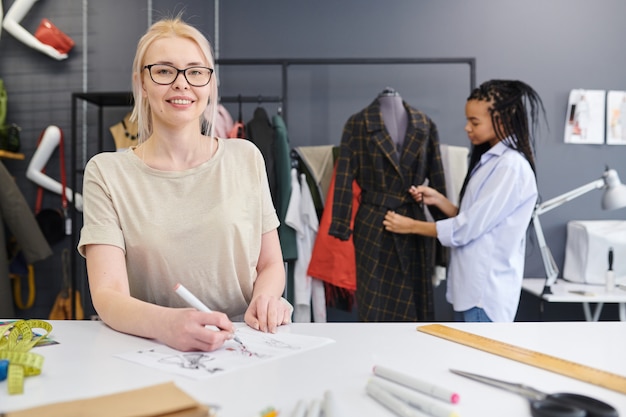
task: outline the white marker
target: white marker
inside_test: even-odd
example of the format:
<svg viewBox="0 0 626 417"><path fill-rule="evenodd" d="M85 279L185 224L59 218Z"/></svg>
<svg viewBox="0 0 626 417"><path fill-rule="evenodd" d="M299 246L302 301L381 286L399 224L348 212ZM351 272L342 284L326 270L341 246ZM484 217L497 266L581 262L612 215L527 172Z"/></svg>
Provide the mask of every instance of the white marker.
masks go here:
<svg viewBox="0 0 626 417"><path fill-rule="evenodd" d="M367 383L376 386L388 392L404 402L409 404L414 407L427 414L436 417L458 417L458 413L448 405L446 405L437 399L425 395L395 383L378 377L374 377Z"/></svg>
<svg viewBox="0 0 626 417"><path fill-rule="evenodd" d="M307 412L306 416L309 417L320 417L322 410L322 400L320 399L313 399L310 403Z"/></svg>
<svg viewBox="0 0 626 417"><path fill-rule="evenodd" d="M181 284L178 282L174 288L175 292L181 296L189 305L195 308L200 311L210 313L213 311L203 303L193 294ZM234 334L233 340L240 344L244 345L239 338ZM220 330L214 326L210 326L218 330Z"/></svg>
<svg viewBox="0 0 626 417"><path fill-rule="evenodd" d="M377 401L391 410L397 415L403 417L422 417L423 414L410 406L387 391L374 384L367 383L366 390L368 394Z"/></svg>
<svg viewBox="0 0 626 417"><path fill-rule="evenodd" d="M450 390L419 379L409 375L381 366L374 366L373 370L374 374L381 377L413 389L450 403L455 404L459 402L460 398L458 394Z"/></svg>
<svg viewBox="0 0 626 417"><path fill-rule="evenodd" d="M306 401L302 400L299 400L291 415L291 417L305 417L307 410L307 405Z"/></svg>

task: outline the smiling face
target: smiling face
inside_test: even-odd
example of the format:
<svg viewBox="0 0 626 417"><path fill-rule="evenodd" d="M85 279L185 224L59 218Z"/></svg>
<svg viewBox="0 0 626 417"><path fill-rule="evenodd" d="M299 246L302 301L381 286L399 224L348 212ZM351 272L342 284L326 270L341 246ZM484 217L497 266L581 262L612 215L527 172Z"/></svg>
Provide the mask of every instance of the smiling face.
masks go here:
<svg viewBox="0 0 626 417"><path fill-rule="evenodd" d="M195 87L189 84L182 72L178 74L174 82L168 85L157 84L152 80L148 69L144 69L142 73L142 92L145 98L149 101L150 105L153 123L179 127L193 122L199 126L199 119L202 115L207 105L210 91L209 84L201 87ZM156 40L147 48L143 65L164 64L170 65L178 69L184 69L195 66L210 67L200 48L193 40L181 37L165 37Z"/></svg>
<svg viewBox="0 0 626 417"><path fill-rule="evenodd" d="M467 121L465 126L465 130L471 142L475 146L480 145L488 142L493 147L499 140L494 129L490 112L491 103L487 101L471 99L466 102L465 112Z"/></svg>

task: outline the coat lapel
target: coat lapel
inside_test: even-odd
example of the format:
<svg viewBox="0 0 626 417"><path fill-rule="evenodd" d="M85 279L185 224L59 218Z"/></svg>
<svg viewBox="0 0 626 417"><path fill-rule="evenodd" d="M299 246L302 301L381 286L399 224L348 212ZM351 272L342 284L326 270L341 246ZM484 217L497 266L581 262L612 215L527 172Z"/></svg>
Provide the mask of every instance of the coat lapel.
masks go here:
<svg viewBox="0 0 626 417"><path fill-rule="evenodd" d="M365 110L365 122L368 135L371 139L380 149L383 155L392 165L400 177L403 177L400 169L398 152L392 139L385 128L380 109L380 104L376 98Z"/></svg>
<svg viewBox="0 0 626 417"><path fill-rule="evenodd" d="M401 156L400 161L401 166L410 166L413 161L418 157L423 150L423 120L421 120L421 116L413 109L404 103L409 115L409 122L408 124Z"/></svg>

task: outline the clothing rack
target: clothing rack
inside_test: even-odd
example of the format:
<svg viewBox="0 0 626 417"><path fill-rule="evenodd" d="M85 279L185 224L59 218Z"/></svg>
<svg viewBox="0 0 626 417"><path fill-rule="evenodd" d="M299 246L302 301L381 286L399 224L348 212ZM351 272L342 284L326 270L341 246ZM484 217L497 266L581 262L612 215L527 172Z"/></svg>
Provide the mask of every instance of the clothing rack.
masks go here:
<svg viewBox="0 0 626 417"><path fill-rule="evenodd" d="M219 98L219 103L238 103L238 110L239 112L238 121L242 123L242 103L257 103L259 106L264 103L279 103L280 105L278 111L278 113L282 115L282 104L283 98L278 96L265 96L261 95L253 96L248 96L239 95L235 96L223 96Z"/></svg>
<svg viewBox="0 0 626 417"><path fill-rule="evenodd" d="M239 66L278 66L281 70L281 90L282 112L284 121L288 126L288 71L290 66L335 65L417 65L440 64L465 64L469 66L469 77L470 91L474 89L476 85L476 59L467 57L452 57L448 58L284 58L262 59L220 59L216 60L216 65ZM236 95L234 102L239 101ZM252 96L247 96L247 98L252 98Z"/></svg>
<svg viewBox="0 0 626 417"><path fill-rule="evenodd" d="M258 96L224 96L219 98L219 101L223 103L260 103L258 104L265 103L280 103L283 101L282 97L274 96L264 96L260 95Z"/></svg>

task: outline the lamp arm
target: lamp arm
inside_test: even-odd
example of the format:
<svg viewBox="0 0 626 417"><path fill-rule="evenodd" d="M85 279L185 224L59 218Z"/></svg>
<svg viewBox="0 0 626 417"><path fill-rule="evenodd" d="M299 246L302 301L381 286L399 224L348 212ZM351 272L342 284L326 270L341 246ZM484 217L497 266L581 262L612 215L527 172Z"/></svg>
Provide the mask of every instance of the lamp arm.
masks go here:
<svg viewBox="0 0 626 417"><path fill-rule="evenodd" d="M539 218L540 215L560 206L565 203L594 190L604 188L606 185L605 179L601 178L551 199L537 205L533 213L532 220L544 267L546 274L546 280L543 292L545 294L550 294L552 285L556 282L559 270L551 252L546 243L545 238Z"/></svg>
<svg viewBox="0 0 626 417"><path fill-rule="evenodd" d="M550 287L556 282L558 273L559 271L555 261L549 248L547 245L539 218L539 214L536 210L532 217L532 221L541 255L543 261L544 269L546 273L546 280L543 293L546 294L551 292Z"/></svg>
<svg viewBox="0 0 626 417"><path fill-rule="evenodd" d="M562 205L563 204L594 190L604 188L606 185L605 179L603 178L594 181L582 186L539 204L537 206L535 210L535 215L537 216L542 214Z"/></svg>

